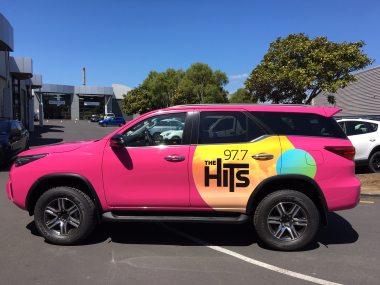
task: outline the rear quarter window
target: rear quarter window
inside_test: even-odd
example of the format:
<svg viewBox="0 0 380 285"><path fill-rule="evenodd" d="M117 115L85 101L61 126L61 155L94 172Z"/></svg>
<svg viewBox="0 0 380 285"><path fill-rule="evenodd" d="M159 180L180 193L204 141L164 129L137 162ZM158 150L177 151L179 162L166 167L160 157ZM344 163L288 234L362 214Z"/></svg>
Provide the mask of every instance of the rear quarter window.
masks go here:
<svg viewBox="0 0 380 285"><path fill-rule="evenodd" d="M276 133L280 135L290 135L307 136L324 137L343 138L347 138L343 130L332 117L325 117L320 115L308 113L275 112L250 112L259 119Z"/></svg>

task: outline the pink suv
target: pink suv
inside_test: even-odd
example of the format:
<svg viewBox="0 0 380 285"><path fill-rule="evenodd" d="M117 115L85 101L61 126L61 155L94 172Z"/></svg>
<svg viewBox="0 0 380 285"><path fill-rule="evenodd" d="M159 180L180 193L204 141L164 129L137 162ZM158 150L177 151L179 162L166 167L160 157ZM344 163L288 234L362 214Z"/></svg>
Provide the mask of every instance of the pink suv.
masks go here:
<svg viewBox="0 0 380 285"><path fill-rule="evenodd" d="M354 208L359 202L360 182L354 174L354 148L332 116L342 109L291 105L218 105L177 106L144 114L103 139L70 143L30 150L20 154L12 167L6 189L8 196L16 205L34 215L36 225L42 236L53 244L74 244L88 236L100 220L106 221L240 223L251 221L261 239L272 248L282 250L296 250L306 245L314 238L320 222L327 227L327 212ZM153 137L150 130L164 120L175 120L184 125L182 135Z"/></svg>

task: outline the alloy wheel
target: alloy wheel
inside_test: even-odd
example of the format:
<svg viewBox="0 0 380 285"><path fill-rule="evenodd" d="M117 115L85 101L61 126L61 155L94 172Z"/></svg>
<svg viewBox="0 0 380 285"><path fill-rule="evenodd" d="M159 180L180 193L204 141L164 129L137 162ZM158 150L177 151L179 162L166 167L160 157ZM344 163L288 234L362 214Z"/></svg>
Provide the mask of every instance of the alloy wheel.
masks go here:
<svg viewBox="0 0 380 285"><path fill-rule="evenodd" d="M44 211L44 220L47 227L53 232L58 235L68 235L72 234L76 230L77 230L81 223L81 215L78 206L74 202L69 199L65 198L58 198L51 201L46 207Z"/></svg>
<svg viewBox="0 0 380 285"><path fill-rule="evenodd" d="M372 161L373 168L377 173L380 169L380 156L378 155L374 157Z"/></svg>
<svg viewBox="0 0 380 285"><path fill-rule="evenodd" d="M307 228L308 222L307 216L305 212L300 205L290 202L280 202L270 210L267 220L268 226L271 233L278 239L287 241L291 241L300 238Z"/></svg>

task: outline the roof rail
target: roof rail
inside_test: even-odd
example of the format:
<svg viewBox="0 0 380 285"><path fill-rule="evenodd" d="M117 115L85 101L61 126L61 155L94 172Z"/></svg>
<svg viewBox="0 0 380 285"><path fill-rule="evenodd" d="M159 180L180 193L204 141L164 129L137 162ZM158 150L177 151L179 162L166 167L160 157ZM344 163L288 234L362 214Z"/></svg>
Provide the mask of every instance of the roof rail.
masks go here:
<svg viewBox="0 0 380 285"><path fill-rule="evenodd" d="M233 105L242 106L281 106L285 107L289 106L293 106L312 107L318 107L316 106L301 104L263 104L245 103L218 103L216 104L189 104L179 105L168 107L171 108L187 107L198 106L235 106Z"/></svg>

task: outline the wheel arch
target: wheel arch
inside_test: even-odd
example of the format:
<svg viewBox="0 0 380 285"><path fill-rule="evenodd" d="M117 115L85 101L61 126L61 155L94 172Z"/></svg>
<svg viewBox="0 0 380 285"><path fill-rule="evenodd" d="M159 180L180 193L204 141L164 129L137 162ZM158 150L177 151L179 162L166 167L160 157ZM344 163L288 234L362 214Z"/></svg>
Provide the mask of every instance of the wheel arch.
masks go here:
<svg viewBox="0 0 380 285"><path fill-rule="evenodd" d="M98 196L94 188L87 178L83 177L82 175L70 173L61 173L59 174L51 174L43 176L37 179L33 184L29 190L25 202L25 207L31 217L34 213L34 208L36 204L38 199L43 193L52 188L58 186L64 186L73 187L78 189L82 191L90 197L94 202L97 211L98 219L103 212L103 208L101 204Z"/></svg>
<svg viewBox="0 0 380 285"><path fill-rule="evenodd" d="M371 151L368 156L368 160L370 160L372 155L377 152L380 152L380 145L378 145L374 147Z"/></svg>
<svg viewBox="0 0 380 285"><path fill-rule="evenodd" d="M267 178L260 183L255 189L252 193L248 201L246 209L246 213L250 215L254 212L260 201L266 196L278 190L286 189L295 190L300 192L304 194L310 198L316 206L320 213L321 217L321 223L327 227L328 223L327 215L328 209L327 203L324 195L321 189L317 183L311 178L307 176L302 175L290 174L284 175L279 175Z"/></svg>

